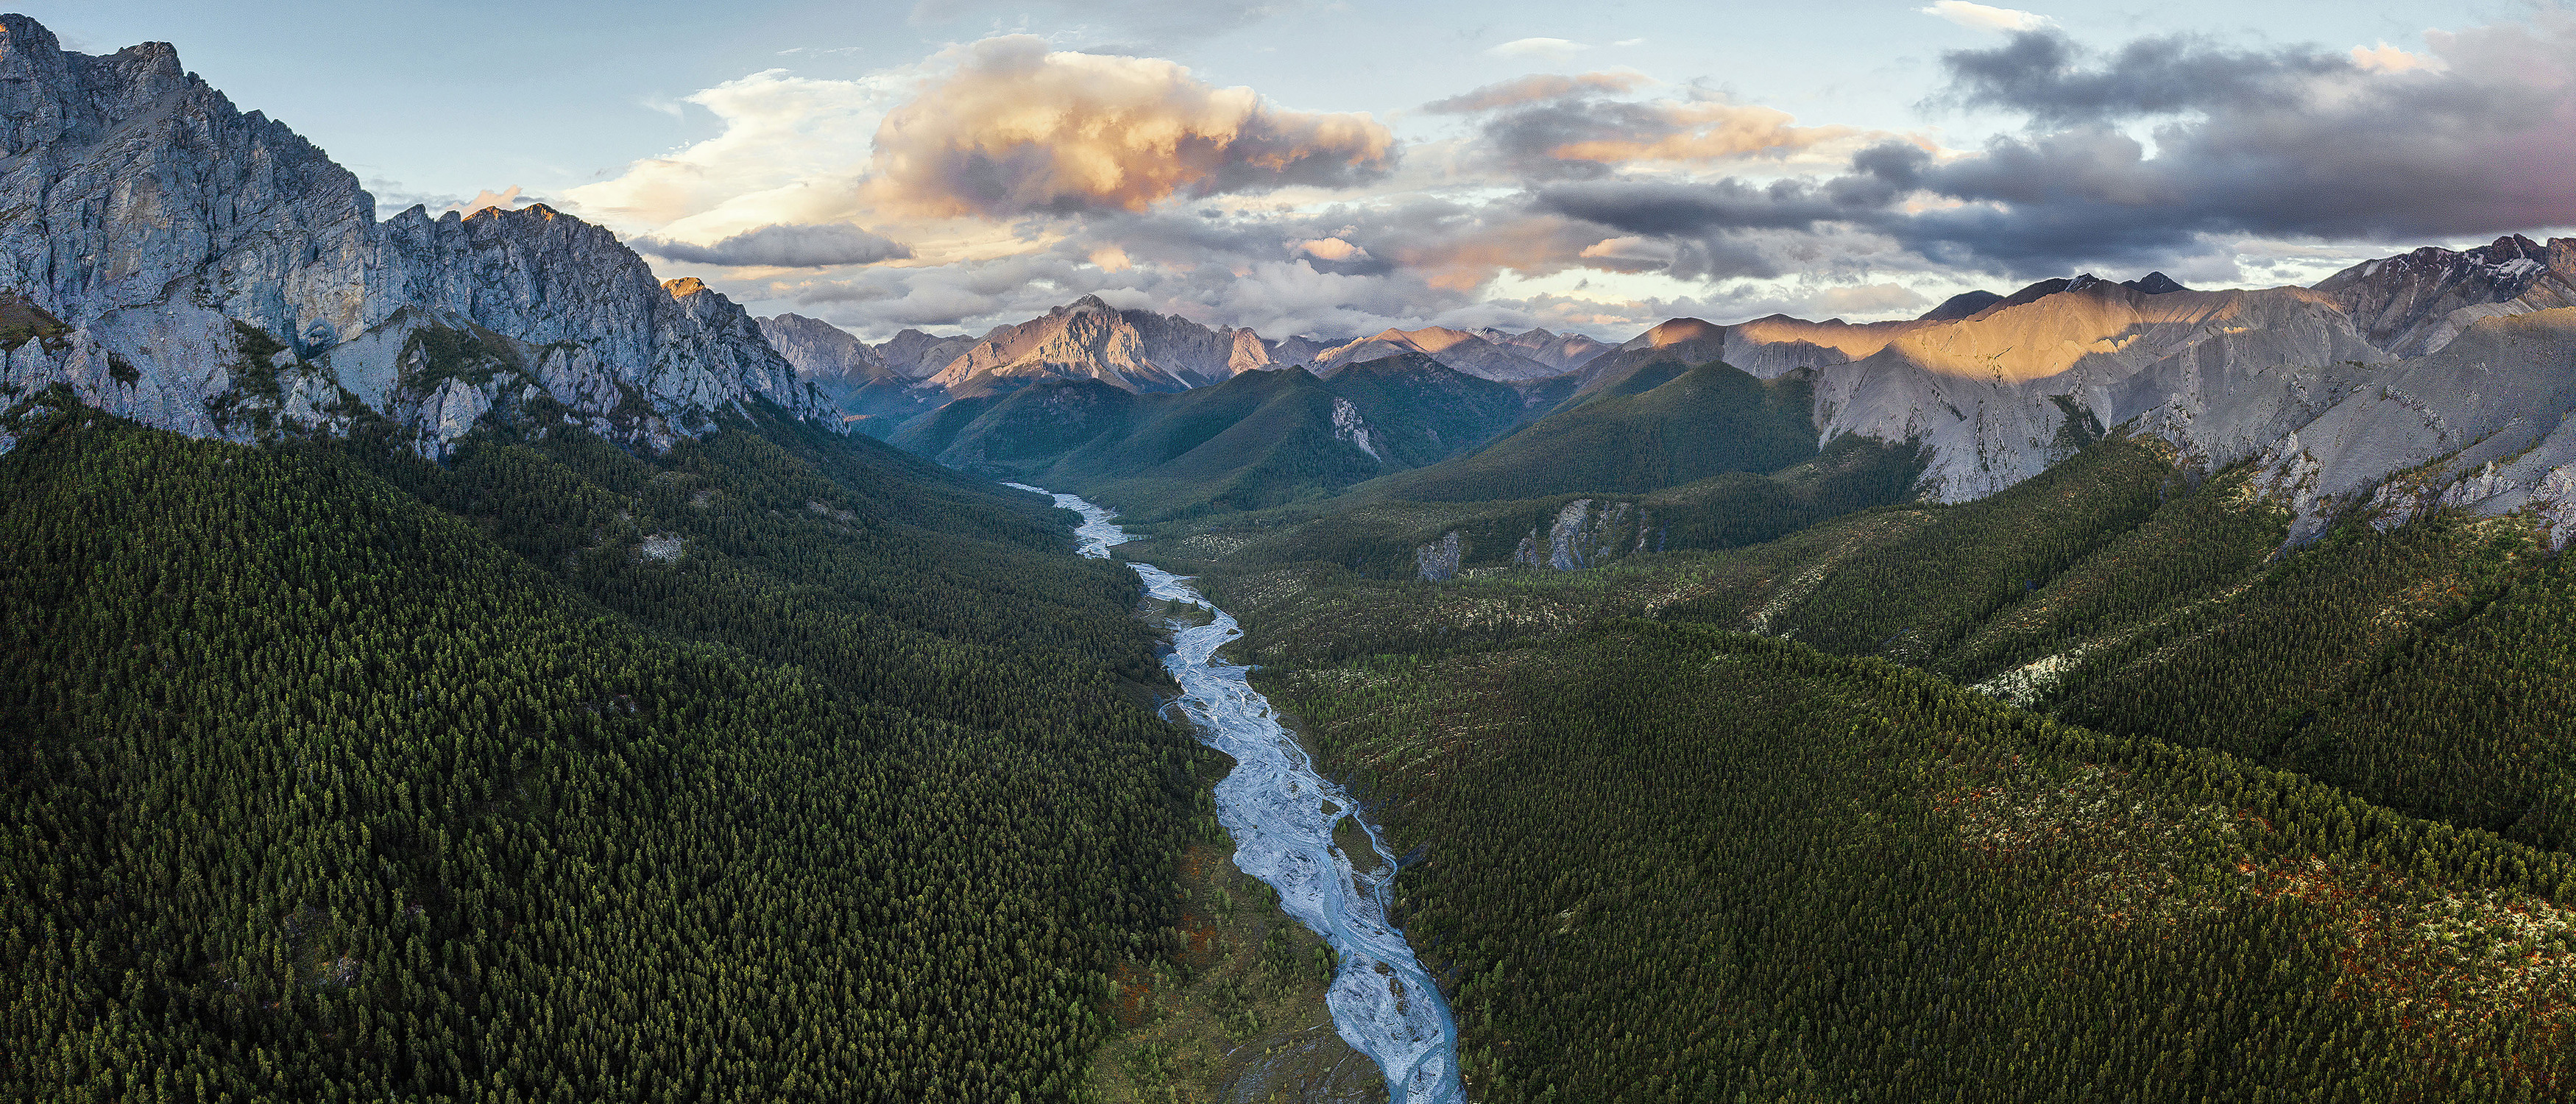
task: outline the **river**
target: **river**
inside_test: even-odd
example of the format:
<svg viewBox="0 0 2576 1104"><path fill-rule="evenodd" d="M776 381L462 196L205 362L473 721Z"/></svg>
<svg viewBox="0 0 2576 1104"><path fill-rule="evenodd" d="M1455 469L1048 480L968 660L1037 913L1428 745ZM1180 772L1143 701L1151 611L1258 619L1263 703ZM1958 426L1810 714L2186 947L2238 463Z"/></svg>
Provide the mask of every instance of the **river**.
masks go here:
<svg viewBox="0 0 2576 1104"><path fill-rule="evenodd" d="M1339 1035L1383 1070L1392 1104L1464 1104L1457 1059L1455 1023L1444 998L1388 915L1397 862L1374 825L1369 825L1346 790L1322 777L1263 696L1248 686L1249 669L1215 657L1218 648L1241 634L1234 619L1201 596L1187 581L1148 564L1129 561L1153 598L1194 603L1213 615L1210 625L1178 630L1165 667L1184 689L1178 704L1205 743L1231 757L1237 766L1213 788L1219 819L1236 844L1235 864L1278 892L1285 910L1334 949L1339 964L1326 1000ZM1106 510L1076 496L1009 484L1052 496L1057 505L1080 513L1084 520L1076 531L1081 555L1099 558L1127 538ZM1377 859L1373 872L1360 873L1334 842L1334 826L1345 815L1361 826Z"/></svg>

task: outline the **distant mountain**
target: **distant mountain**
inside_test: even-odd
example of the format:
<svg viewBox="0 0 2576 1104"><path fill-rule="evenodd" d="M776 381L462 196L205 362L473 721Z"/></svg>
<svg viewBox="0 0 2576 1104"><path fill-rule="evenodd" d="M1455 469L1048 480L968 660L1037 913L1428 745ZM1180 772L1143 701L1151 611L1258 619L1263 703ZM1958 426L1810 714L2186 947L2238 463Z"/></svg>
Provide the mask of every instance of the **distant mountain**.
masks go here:
<svg viewBox="0 0 2576 1104"><path fill-rule="evenodd" d="M1418 353L1349 366L1326 381L1300 368L1239 374L1223 383L1179 392L1135 393L1096 379L1045 379L1009 392L962 398L902 429L893 442L951 465L990 474L1107 494L1140 520L1212 508L1257 509L1303 496L1334 493L1367 479L1460 455L1512 428L1526 416L1521 393L1512 386L1462 373Z"/></svg>
<svg viewBox="0 0 2576 1104"><path fill-rule="evenodd" d="M2004 297L1997 293L1980 289L1955 295L1918 317L1916 321L1952 321L1969 317L1980 311L2001 301Z"/></svg>
<svg viewBox="0 0 2576 1104"><path fill-rule="evenodd" d="M1508 349L1473 333L1440 327L1428 327L1411 331L1391 329L1325 351L1311 362L1318 373L1328 377L1344 365L1409 354L1424 355L1469 375L1509 383L1528 382L1563 374L1564 369Z"/></svg>
<svg viewBox="0 0 2576 1104"><path fill-rule="evenodd" d="M761 330L772 346L796 368L800 376L825 387L828 394L834 387L853 390L866 384L901 378L900 374L890 367L876 349L841 328L818 319L789 313L757 320Z"/></svg>
<svg viewBox="0 0 2576 1104"><path fill-rule="evenodd" d="M1472 331L1475 335L1503 348L1563 371L1576 368L1614 346L1580 334L1556 334L1541 328L1515 334L1489 327Z"/></svg>
<svg viewBox="0 0 2576 1104"><path fill-rule="evenodd" d="M382 222L357 179L283 124L248 113L183 68L168 44L146 44L99 57L64 51L49 30L19 15L0 18L0 196L0 280L25 331L0 369L0 394L28 395L58 383L98 408L193 436L253 439L301 429L349 429L364 415L383 417L425 454L441 455L485 418L555 417L649 448L712 430L717 413L764 399L795 415L826 417L830 408L768 344L745 311L694 279L663 282L610 232L541 205L433 217L417 206Z"/></svg>
<svg viewBox="0 0 2576 1104"><path fill-rule="evenodd" d="M2576 305L2576 239L2555 239L2545 246L2518 235L2498 238L2493 244L2462 252L2430 247L2349 267L2315 286L2345 308L2372 343L2402 358L2439 350L2480 319Z"/></svg>
<svg viewBox="0 0 2576 1104"><path fill-rule="evenodd" d="M888 341L873 347L874 353L891 369L905 379L918 380L935 374L976 345L979 339L968 335L935 336L916 329L905 329Z"/></svg>
<svg viewBox="0 0 2576 1104"><path fill-rule="evenodd" d="M1306 336L1292 336L1272 343L1271 358L1275 367L1308 365L1335 346L1347 343L1347 339L1321 340Z"/></svg>
<svg viewBox="0 0 2576 1104"><path fill-rule="evenodd" d="M1121 311L1095 296L1087 295L1038 319L994 331L925 380L955 398L992 394L1042 379L1093 379L1136 393L1178 391L1223 381L1244 371L1271 366L1269 349L1253 331L1224 327L1213 330L1183 318L1139 310Z"/></svg>
<svg viewBox="0 0 2576 1104"><path fill-rule="evenodd" d="M1376 481L1358 492L1365 498L1447 502L1528 499L1564 494L1633 494L1663 489L1729 472L1769 472L1815 457L1819 448L1810 419L1812 373L1800 372L1766 382L1718 362L1631 373L1623 382L1554 413L1473 454Z"/></svg>

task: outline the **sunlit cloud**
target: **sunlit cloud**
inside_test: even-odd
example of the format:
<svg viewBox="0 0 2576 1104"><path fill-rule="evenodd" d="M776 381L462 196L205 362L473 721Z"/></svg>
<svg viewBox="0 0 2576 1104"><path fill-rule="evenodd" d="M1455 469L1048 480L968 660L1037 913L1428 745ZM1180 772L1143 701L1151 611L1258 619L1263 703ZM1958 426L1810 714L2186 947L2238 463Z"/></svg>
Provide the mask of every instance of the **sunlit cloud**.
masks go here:
<svg viewBox="0 0 2576 1104"><path fill-rule="evenodd" d="M983 41L960 51L956 71L888 113L874 138L869 199L930 217L1117 209L1140 210L1166 199L1269 190L1293 184L1328 185L1355 183L1386 172L1397 153L1393 133L1367 115L1291 112L1268 105L1253 89L1212 87L1171 61L1053 51L1034 36L1016 36Z"/></svg>
<svg viewBox="0 0 2576 1104"><path fill-rule="evenodd" d="M1972 29L2003 32L2030 31L2052 26L2055 22L2047 17L2030 12L1975 3L1964 0L1937 0L1932 5L1917 9L1921 13L1935 16Z"/></svg>
<svg viewBox="0 0 2576 1104"><path fill-rule="evenodd" d="M2414 70L2439 68L2441 60L2435 56L2420 55L2388 44L2384 41L2373 47L2352 47L2350 56L2357 67L2367 71L2391 73L2399 73Z"/></svg>

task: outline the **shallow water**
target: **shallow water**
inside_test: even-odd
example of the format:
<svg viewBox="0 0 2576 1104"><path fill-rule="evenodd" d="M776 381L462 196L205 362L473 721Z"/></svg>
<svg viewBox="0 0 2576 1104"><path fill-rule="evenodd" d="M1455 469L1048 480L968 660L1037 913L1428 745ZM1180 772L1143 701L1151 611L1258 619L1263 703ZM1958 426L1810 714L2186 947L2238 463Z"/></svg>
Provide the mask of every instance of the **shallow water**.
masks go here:
<svg viewBox="0 0 2576 1104"><path fill-rule="evenodd" d="M1202 741L1235 759L1236 767L1213 788L1220 821L1235 840L1237 867L1278 890L1284 909L1333 947L1340 961L1327 1000L1338 1032L1353 1048L1372 1058L1386 1075L1391 1104L1453 1104L1465 1100L1457 1066L1454 1019L1437 987L1387 917L1396 862L1377 829L1360 817L1349 793L1321 776L1262 695L1248 687L1247 668L1215 658L1216 649L1241 634L1234 619L1201 596L1187 581L1151 565L1129 561L1152 597L1194 603L1213 614L1210 625L1178 630L1166 667L1184 689L1178 706L1192 721ZM1085 518L1076 531L1081 555L1101 558L1126 537L1107 511L1074 495L1051 494L1057 504ZM1364 830L1377 859L1372 872L1360 873L1333 841L1334 825L1346 814Z"/></svg>

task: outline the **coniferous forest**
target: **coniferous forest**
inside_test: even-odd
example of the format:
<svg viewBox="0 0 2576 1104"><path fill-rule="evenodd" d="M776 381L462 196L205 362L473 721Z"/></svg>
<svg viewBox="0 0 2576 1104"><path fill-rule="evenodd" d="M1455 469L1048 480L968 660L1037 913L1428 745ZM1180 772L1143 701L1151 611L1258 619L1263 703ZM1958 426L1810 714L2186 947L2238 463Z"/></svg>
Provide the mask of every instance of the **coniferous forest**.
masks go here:
<svg viewBox="0 0 2576 1104"><path fill-rule="evenodd" d="M1041 1100L1069 1098L1104 1031L1109 971L1169 951L1174 856L1199 825L1194 744L1134 692L1152 662L1130 575L1067 555L1054 511L1036 498L968 484L884 448L746 420L649 462L573 432L538 442L481 441L450 467L346 440L247 446L186 440L70 405L25 404L12 415L21 443L0 462L7 752L2 1084L21 1100Z"/></svg>

